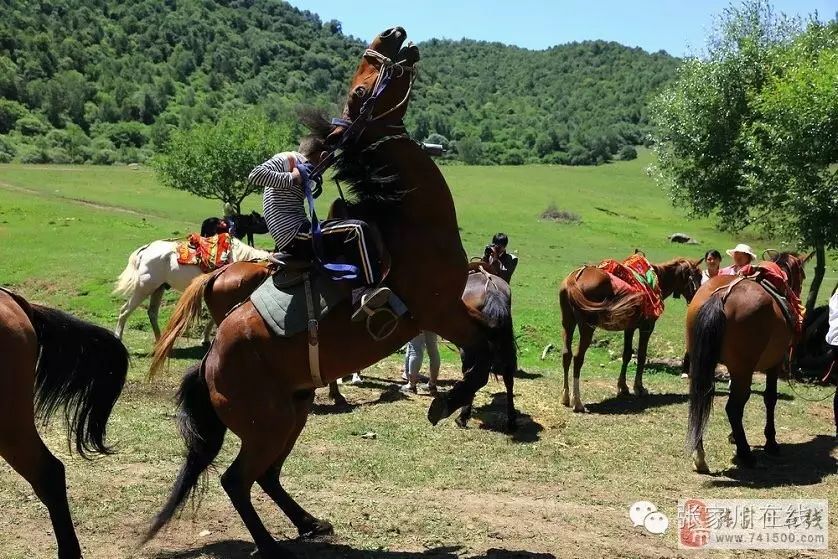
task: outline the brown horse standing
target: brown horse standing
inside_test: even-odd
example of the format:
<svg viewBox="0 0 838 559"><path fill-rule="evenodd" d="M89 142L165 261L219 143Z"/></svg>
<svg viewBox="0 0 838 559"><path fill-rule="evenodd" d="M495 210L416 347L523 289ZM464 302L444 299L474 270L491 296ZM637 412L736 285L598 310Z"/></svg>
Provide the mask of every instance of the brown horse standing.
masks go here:
<svg viewBox="0 0 838 559"><path fill-rule="evenodd" d="M564 380L562 405L571 406L568 377L571 361L573 365L573 411L578 412L587 411L580 397L579 379L586 352L591 343L595 327L613 331L624 331L624 342L621 371L618 381L618 395L627 395L629 391L626 381L627 367L632 355L633 338L635 330L640 330L637 354L637 370L634 383L635 395L642 396L648 393L642 383L642 376L645 365L648 343L655 326L655 321L643 319L641 312L642 294L619 297L613 292L609 274L595 266L586 266L569 274L561 284L559 295L564 337L563 364ZM672 295L677 298L683 295L689 303L701 282L700 260L677 258L665 263L652 265L658 278L662 299ZM580 334L579 346L576 355L572 354L572 344L574 331L578 324Z"/></svg>
<svg viewBox="0 0 838 559"><path fill-rule="evenodd" d="M714 373L717 363L724 363L729 371L731 382L726 410L732 431L730 439L736 446L735 463L745 466L753 465L754 459L744 431L742 421L745 405L749 399L754 371L763 371L766 376L764 402L766 407L765 452L774 453L779 452L774 422L774 411L777 399L777 382L794 335L778 303L758 283L733 276L716 276L700 288L689 306L686 319L688 352L690 361L690 399L687 447L690 453L694 452L694 468L701 473L708 473L703 444L703 437L709 418L715 392ZM803 266L805 262L792 253L782 253L772 259L786 272L790 289L799 297L804 277Z"/></svg>
<svg viewBox="0 0 838 559"><path fill-rule="evenodd" d="M108 419L125 382L128 366L127 351L118 339L105 329L82 321L60 311L29 303L19 296L0 288L0 353L3 357L3 372L0 376L0 455L22 476L30 483L35 493L48 510L57 542L59 559L81 558L80 546L74 529L67 499L64 464L47 449L36 429L35 416L45 421L63 406L68 437L73 437L77 451L86 458L88 452L109 453L104 441Z"/></svg>
<svg viewBox="0 0 838 559"><path fill-rule="evenodd" d="M362 323L352 323L350 301L335 307L319 325L320 372L327 382L374 363L387 356L422 329L430 329L463 348L464 380L433 401L428 417L433 423L465 404L491 366L496 332L460 300L467 280L467 263L460 239L452 197L441 173L421 147L404 135L402 92L388 88L380 97L374 114L383 118L369 122L359 137L344 146L335 163L336 175L347 183L358 200L350 206L350 215L377 225L392 260L386 283L409 306L411 318L401 319L394 333L382 341L373 341ZM165 525L191 492L219 452L227 428L242 440L239 453L220 481L264 557L291 557L271 536L251 504L250 490L257 482L303 534L332 533L332 526L311 516L285 492L279 481L280 470L304 426L312 403L315 384L310 375L306 333L283 339L273 336L251 302L244 303L231 312L219 325L217 336L203 363L188 370L179 392L181 428L187 444L188 454L169 499L148 533L149 538ZM398 55L405 36L404 30L396 27L377 36L357 69L343 116L353 121L374 89L379 76ZM312 130L331 140L340 137L344 127L312 122ZM407 71L418 58L417 47L409 46L397 71ZM415 264L433 261L434 267Z"/></svg>

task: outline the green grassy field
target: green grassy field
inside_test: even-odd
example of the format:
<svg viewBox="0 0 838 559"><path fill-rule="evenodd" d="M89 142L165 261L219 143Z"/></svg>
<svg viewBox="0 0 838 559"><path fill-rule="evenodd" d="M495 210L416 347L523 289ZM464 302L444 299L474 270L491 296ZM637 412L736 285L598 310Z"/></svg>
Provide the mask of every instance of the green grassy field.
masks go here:
<svg viewBox="0 0 838 559"><path fill-rule="evenodd" d="M557 353L540 361L542 347L561 339L556 294L559 281L577 266L610 257L621 258L641 247L653 262L679 255L697 257L710 248L724 249L743 241L757 248L789 248L747 233L735 238L715 231L710 220L689 221L643 173L650 157L644 152L638 160L598 167L447 167L443 170L453 192L467 253L478 256L494 232L506 231L521 262L513 282L515 322L526 376L516 381L517 406L524 414L520 431L513 438L498 431L503 423L502 386L493 381L478 395L473 428L459 431L450 421L431 429L423 417L429 400L403 397L397 391L400 355L367 370L367 383L345 390L353 408L335 411L322 396L285 470L286 487L310 510L335 522L338 536L328 543L293 545L302 556L388 559L468 556L485 558L546 557L669 557L679 555L673 531L656 538L630 526L627 505L638 499L652 500L673 519L678 497L838 498L830 401L806 401L830 396L826 389L804 386L795 392L783 383L777 411L778 438L785 452L779 459L761 455L761 468L747 472L728 468L724 388L721 384L706 449L713 477L695 475L682 449L686 417L686 386L669 362L683 353L683 301L670 301L652 339L646 383L652 394L645 400L614 398L622 336L598 331L583 375L582 396L592 413L577 415L559 405L560 386ZM31 299L68 310L112 328L121 302L109 292L133 249L154 239L182 236L198 228L202 218L219 213L220 204L162 188L146 169L0 165L0 285L12 287ZM249 557L249 537L214 479L200 509L186 512L167 532L142 550L135 548L142 529L161 503L181 461L171 402L179 371L202 354L196 340L188 340L165 377L148 384L144 379L153 340L145 313L139 310L129 322L125 340L132 354L130 381L115 412L111 429L119 454L88 463L69 455L57 425L46 430L48 443L67 462L73 508L86 557ZM0 462L0 558L51 557L53 543L45 511L24 482ZM751 444L762 444L763 410L759 379L745 419ZM293 529L259 494L258 506L277 537L293 537ZM580 215L580 223L555 223L538 218L549 205ZM822 300L838 279L835 255L830 255ZM666 236L682 231L702 241L700 245L672 245ZM804 554L740 552L735 557L790 557ZM450 352L443 376L452 382L459 375ZM236 449L230 436L219 463L226 466ZM161 321L165 321L177 294L169 294ZM243 209L260 209L260 200L250 199ZM804 556L826 557L835 551L811 553ZM378 434L374 441L359 436L370 431Z"/></svg>

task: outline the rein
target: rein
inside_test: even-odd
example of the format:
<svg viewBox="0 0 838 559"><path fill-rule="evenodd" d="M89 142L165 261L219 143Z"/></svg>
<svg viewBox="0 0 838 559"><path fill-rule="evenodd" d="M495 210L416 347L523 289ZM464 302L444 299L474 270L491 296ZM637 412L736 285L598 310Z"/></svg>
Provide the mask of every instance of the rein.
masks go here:
<svg viewBox="0 0 838 559"><path fill-rule="evenodd" d="M355 265L323 262L322 231L315 211L314 198L310 185L310 181L322 180L323 173L333 165L338 151L345 145L362 134L370 123L377 121L392 113L407 103L416 77L416 69L405 65L406 60L395 62L373 49L367 49L364 54L364 58L373 58L379 62L379 73L371 93L361 106L358 116L354 121L346 118L333 118L330 123L334 126L342 126L346 128L337 143L307 176L303 186L309 209L311 224L313 251L317 260L333 280L351 280L358 278L358 269ZM405 95L399 103L378 115L372 115L379 98L393 79L402 77L406 72L412 75ZM387 136L366 147L365 150L370 150L389 140L410 137L403 132L405 128L403 124L384 125L402 133ZM339 183L338 188L341 199L346 201Z"/></svg>

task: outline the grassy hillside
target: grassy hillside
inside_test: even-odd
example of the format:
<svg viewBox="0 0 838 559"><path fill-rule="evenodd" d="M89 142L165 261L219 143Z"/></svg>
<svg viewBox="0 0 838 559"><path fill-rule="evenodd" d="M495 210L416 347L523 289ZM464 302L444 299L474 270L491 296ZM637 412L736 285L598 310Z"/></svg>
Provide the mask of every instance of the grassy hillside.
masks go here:
<svg viewBox="0 0 838 559"><path fill-rule="evenodd" d="M675 256L698 257L709 248L725 249L745 241L757 249L785 247L746 234L736 238L715 231L710 220L690 221L671 205L643 172L649 156L643 152L638 160L595 167L530 166L518 167L447 167L443 169L455 198L463 238L468 254L478 256L495 231L505 231L511 238L510 249L519 253L520 264L513 283L516 327L525 364L536 365L536 358L547 343L559 344L560 332L556 298L558 282L576 267L610 257L623 258L640 247L652 261L663 261ZM219 213L218 204L159 186L152 172L145 169L0 165L0 283L18 288L30 296L77 311L109 325L114 322L120 302L109 294L113 282L125 265L130 252L153 239L182 236L198 227L202 218ZM684 301L671 300L652 340L653 356L676 356L682 351ZM539 218L549 205L579 215L579 223L559 223ZM667 235L683 231L700 240L701 245L679 245L668 242ZM619 353L620 336L599 331L600 346ZM135 314L128 326L144 333L148 327L144 313ZM833 259L825 281L824 299L837 278ZM243 210L261 209L261 201L255 197L244 202ZM331 189L318 202L325 206L336 194ZM271 243L266 235L259 240L266 247Z"/></svg>
<svg viewBox="0 0 838 559"><path fill-rule="evenodd" d="M142 161L164 146L172 130L214 120L241 107L260 106L274 119L286 121L294 106L302 102L337 108L343 104L347 82L370 37L356 38L343 34L340 23L276 0L212 1L180 0L176 2L93 0L56 0L48 2L0 2L0 162L15 160L31 163L108 163ZM473 164L555 162L583 165L605 161L619 154L624 146L642 143L650 128L644 106L652 94L673 77L678 60L662 52L653 54L611 42L591 41L532 51L494 43L467 41L430 41L423 45L422 72L407 125L418 139L441 133L443 143L464 141L460 156Z"/></svg>

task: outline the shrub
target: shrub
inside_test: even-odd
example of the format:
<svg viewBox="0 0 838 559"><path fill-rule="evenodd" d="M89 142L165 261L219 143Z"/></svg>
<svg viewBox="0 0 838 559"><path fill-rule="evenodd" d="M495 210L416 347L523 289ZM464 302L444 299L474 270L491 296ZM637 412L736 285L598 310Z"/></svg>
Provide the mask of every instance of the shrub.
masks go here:
<svg viewBox="0 0 838 559"><path fill-rule="evenodd" d="M555 203L551 203L540 215L541 219L564 223L577 223L581 222L581 218L578 214L564 210L558 209Z"/></svg>
<svg viewBox="0 0 838 559"><path fill-rule="evenodd" d="M60 164L67 164L72 162L72 158L66 150L62 148L54 148L47 151L47 157L49 162Z"/></svg>
<svg viewBox="0 0 838 559"><path fill-rule="evenodd" d="M33 116L25 116L16 121L16 128L23 136L37 136L45 134L49 129L49 125L43 122L39 119Z"/></svg>
<svg viewBox="0 0 838 559"><path fill-rule="evenodd" d="M621 148L619 152L619 156L621 160L626 161L636 159L638 155L635 147L630 145L626 145Z"/></svg>
<svg viewBox="0 0 838 559"><path fill-rule="evenodd" d="M49 156L47 152L44 148L33 146L26 146L20 149L20 162L27 164L34 164L49 163Z"/></svg>
<svg viewBox="0 0 838 559"><path fill-rule="evenodd" d="M105 148L94 152L92 155L91 160L92 163L98 165L110 165L116 162L117 158L117 153L110 149Z"/></svg>

